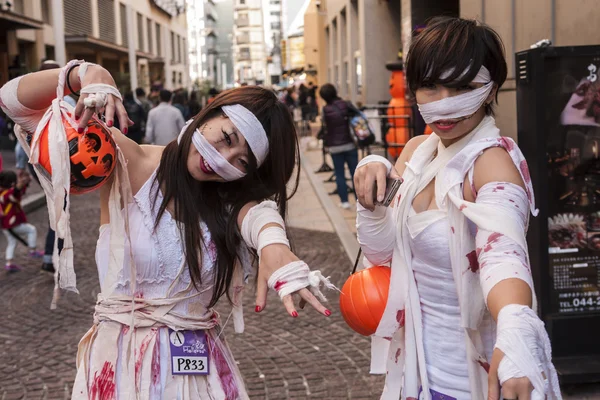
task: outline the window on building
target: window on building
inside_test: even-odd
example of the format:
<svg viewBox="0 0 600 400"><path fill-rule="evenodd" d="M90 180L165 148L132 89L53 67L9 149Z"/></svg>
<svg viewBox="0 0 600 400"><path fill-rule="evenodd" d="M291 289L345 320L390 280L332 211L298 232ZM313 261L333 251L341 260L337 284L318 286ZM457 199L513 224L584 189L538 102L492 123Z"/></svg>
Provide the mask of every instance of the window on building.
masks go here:
<svg viewBox="0 0 600 400"><path fill-rule="evenodd" d="M175 40L175 36L174 32L171 31L171 59L172 61L176 61L176 51Z"/></svg>
<svg viewBox="0 0 600 400"><path fill-rule="evenodd" d="M74 35L92 35L92 23L91 2L78 0L63 0L64 10L64 28L67 33Z"/></svg>
<svg viewBox="0 0 600 400"><path fill-rule="evenodd" d="M177 73L178 72L174 71L172 73L172 85L174 88L177 82Z"/></svg>
<svg viewBox="0 0 600 400"><path fill-rule="evenodd" d="M186 46L186 38L182 38L183 59L183 64L186 65L187 65L188 56L187 51L188 53L188 50Z"/></svg>
<svg viewBox="0 0 600 400"><path fill-rule="evenodd" d="M270 14L272 16L279 16L280 14L280 12L278 11L271 11Z"/></svg>
<svg viewBox="0 0 600 400"><path fill-rule="evenodd" d="M179 73L178 81L179 85L182 85L183 79L183 74L184 73L180 72Z"/></svg>
<svg viewBox="0 0 600 400"><path fill-rule="evenodd" d="M355 55L355 63L356 85L356 94L361 96L362 92L362 71L361 58L359 53Z"/></svg>
<svg viewBox="0 0 600 400"><path fill-rule="evenodd" d="M11 10L15 13L20 14L24 14L24 0L15 0L11 2L13 3L13 9Z"/></svg>
<svg viewBox="0 0 600 400"><path fill-rule="evenodd" d="M157 54L159 57L162 56L162 51L161 32L161 27L159 23L156 23L155 27L156 35L156 44Z"/></svg>
<svg viewBox="0 0 600 400"><path fill-rule="evenodd" d="M273 5L280 5L280 0L270 0L270 4Z"/></svg>
<svg viewBox="0 0 600 400"><path fill-rule="evenodd" d="M239 4L242 5L246 5L246 0L239 0Z"/></svg>
<svg viewBox="0 0 600 400"><path fill-rule="evenodd" d="M280 30L281 28L281 23L279 22L272 22L271 25L271 29L274 30Z"/></svg>
<svg viewBox="0 0 600 400"><path fill-rule="evenodd" d="M51 0L42 0L42 5L41 3L42 9L42 18L43 22L47 24L52 25L52 13L50 4L49 4Z"/></svg>
<svg viewBox="0 0 600 400"><path fill-rule="evenodd" d="M143 52L144 48L144 37L143 20L143 16L139 13L137 13L137 36L138 34L137 49Z"/></svg>
<svg viewBox="0 0 600 400"><path fill-rule="evenodd" d="M182 51L181 40L181 36L179 35L177 35L177 60L180 64L182 60Z"/></svg>
<svg viewBox="0 0 600 400"><path fill-rule="evenodd" d="M250 60L250 48L248 47L242 47L240 48L240 52L239 54L240 60Z"/></svg>
<svg viewBox="0 0 600 400"><path fill-rule="evenodd" d="M128 47L127 25L127 23L126 4L120 3L120 14L121 36L121 40L122 44L124 47Z"/></svg>
<svg viewBox="0 0 600 400"><path fill-rule="evenodd" d="M97 0L98 10L99 32L100 39L113 43L117 43L116 30L116 26L114 6L114 0Z"/></svg>
<svg viewBox="0 0 600 400"><path fill-rule="evenodd" d="M146 22L147 22L147 26L146 24L147 29L148 47L148 51L149 53L153 53L154 52L153 45L152 25L152 23L150 19L148 18Z"/></svg>

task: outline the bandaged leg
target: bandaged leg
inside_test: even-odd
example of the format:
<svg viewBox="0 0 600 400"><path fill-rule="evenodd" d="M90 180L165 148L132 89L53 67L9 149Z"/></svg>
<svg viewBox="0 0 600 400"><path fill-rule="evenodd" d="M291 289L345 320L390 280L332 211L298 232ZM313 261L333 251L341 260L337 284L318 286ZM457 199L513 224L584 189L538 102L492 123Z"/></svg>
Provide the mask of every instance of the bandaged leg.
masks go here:
<svg viewBox="0 0 600 400"><path fill-rule="evenodd" d="M247 245L257 250L260 259L262 250L266 247L273 244L282 244L290 247L286 233L283 219L278 212L276 203L272 201L264 201L250 209L242 223L241 234ZM275 271L269 279L268 286L277 292L281 298L304 288L308 287L310 291L322 301L327 301L320 289L321 284L330 289L336 287L318 271L311 271L306 263L302 261L297 261L290 263Z"/></svg>

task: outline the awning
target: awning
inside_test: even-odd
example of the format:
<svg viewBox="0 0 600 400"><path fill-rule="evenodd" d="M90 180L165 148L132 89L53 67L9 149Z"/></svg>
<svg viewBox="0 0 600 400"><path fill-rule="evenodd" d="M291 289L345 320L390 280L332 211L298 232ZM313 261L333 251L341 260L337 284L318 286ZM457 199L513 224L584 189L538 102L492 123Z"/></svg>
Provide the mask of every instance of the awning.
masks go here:
<svg viewBox="0 0 600 400"><path fill-rule="evenodd" d="M23 29L43 29L43 21L34 19L23 15L7 11L0 10L0 31L5 31Z"/></svg>
<svg viewBox="0 0 600 400"><path fill-rule="evenodd" d="M126 55L128 51L127 47L96 38L86 35L65 35L65 42L67 45L72 44L84 44L88 47L94 50L110 50L122 53Z"/></svg>

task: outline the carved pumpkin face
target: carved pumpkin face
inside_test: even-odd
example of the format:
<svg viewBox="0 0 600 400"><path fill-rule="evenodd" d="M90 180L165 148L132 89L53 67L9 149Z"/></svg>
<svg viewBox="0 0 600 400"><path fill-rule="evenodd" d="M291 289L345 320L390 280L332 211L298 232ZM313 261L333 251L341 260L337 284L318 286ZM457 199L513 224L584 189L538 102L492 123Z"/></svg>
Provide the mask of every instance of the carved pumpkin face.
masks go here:
<svg viewBox="0 0 600 400"><path fill-rule="evenodd" d="M93 191L103 185L114 169L116 158L116 146L109 130L101 121L94 117L88 122L87 129L81 134L68 122L63 120L68 141L71 166L71 186L70 193L75 194L81 194ZM40 151L39 164L51 174L52 172L48 151L48 124L40 136Z"/></svg>
<svg viewBox="0 0 600 400"><path fill-rule="evenodd" d="M405 87L404 74L402 70L398 71L392 71L390 79L390 93L393 98L403 98L404 100L405 94Z"/></svg>

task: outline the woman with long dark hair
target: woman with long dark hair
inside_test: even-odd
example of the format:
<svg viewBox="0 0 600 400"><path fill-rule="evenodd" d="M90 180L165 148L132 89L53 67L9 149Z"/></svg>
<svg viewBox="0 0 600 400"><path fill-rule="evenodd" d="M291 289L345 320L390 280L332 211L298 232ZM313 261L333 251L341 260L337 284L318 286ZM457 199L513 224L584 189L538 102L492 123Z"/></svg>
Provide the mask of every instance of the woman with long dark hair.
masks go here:
<svg viewBox="0 0 600 400"><path fill-rule="evenodd" d="M298 317L291 295L295 293L325 316L331 315L314 295L321 295L313 278L324 280L317 271L312 272L291 253L283 224L289 194L286 186L291 181L292 193L298 185L298 174L294 175L299 152L291 115L272 92L253 85L221 93L185 126L178 139L165 146L141 146L124 135L130 123L113 79L105 69L97 65L72 61L64 69L30 74L7 83L0 92L0 105L20 126L21 140L33 136L33 144L39 132L37 126L49 104L56 106L57 82L65 82L64 92L81 90L81 97L73 113L80 133L84 133L89 119L102 108L109 128L117 117L123 130L110 129L120 153L112 184L101 187L101 225L96 254L101 290L96 307L93 326L80 342L77 362L78 370L72 398L157 399L248 399L238 368L221 333L220 318L213 308L224 295L233 303L235 330L244 329L239 311L244 276L250 273L249 247L255 250L259 260L256 312L265 308L267 287L277 291L291 317ZM61 280L72 276L72 253L62 251L59 269ZM69 231L59 224L57 234L65 239L65 250L73 249ZM68 217L68 209L57 208L56 214Z"/></svg>
<svg viewBox="0 0 600 400"><path fill-rule="evenodd" d="M376 333L381 339L378 345L388 355L382 365L375 362L372 369L388 373L383 399L501 399L560 399L561 395L556 372L551 362L550 343L542 322L535 313L535 297L525 237L530 213L536 215L532 185L525 160L514 140L501 136L493 117L497 93L506 79L507 69L502 42L495 31L472 20L445 17L435 19L415 38L407 54L406 77L425 121L434 133L429 136L419 136L409 140L394 168L384 157L368 156L360 162L355 175L355 188L360 203L357 220L358 239L367 258L375 265L391 261L391 283L385 311ZM386 177L403 180L399 193L389 208L375 205L385 196Z"/></svg>

